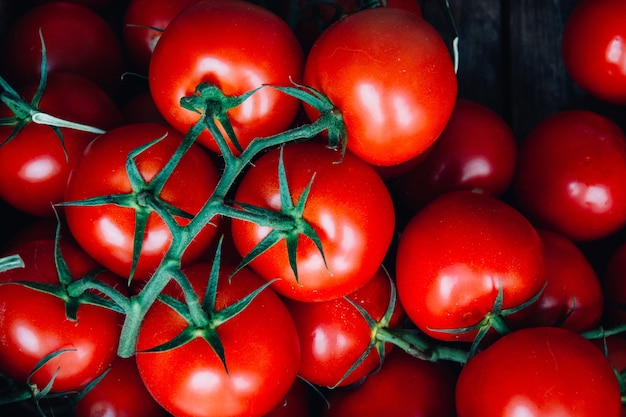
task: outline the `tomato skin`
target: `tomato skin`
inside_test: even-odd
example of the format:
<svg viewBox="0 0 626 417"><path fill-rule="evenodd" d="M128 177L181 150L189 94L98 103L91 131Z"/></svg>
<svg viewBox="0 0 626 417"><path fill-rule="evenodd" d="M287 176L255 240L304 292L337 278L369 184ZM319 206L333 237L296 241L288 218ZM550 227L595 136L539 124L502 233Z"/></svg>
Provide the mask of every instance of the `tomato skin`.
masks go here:
<svg viewBox="0 0 626 417"><path fill-rule="evenodd" d="M99 416L114 417L165 417L170 416L154 399L147 390L140 377L136 363L135 358L122 358L118 357L113 362L110 369L104 378L97 383L77 404L75 410L75 417L95 417Z"/></svg>
<svg viewBox="0 0 626 417"><path fill-rule="evenodd" d="M140 154L136 159L139 171L145 180L150 181L164 166L180 144L182 136L171 127L154 123L135 123L121 126L97 137L88 146L69 177L65 194L65 202L78 201L93 197L128 193L132 192L125 166L126 160L131 151L167 134L164 139ZM120 276L128 277L132 263L133 243L135 232L135 209L107 204L98 206L65 206L67 221L71 233L84 250L106 267ZM193 145L186 153L164 186L160 196L163 200L191 214L196 214L208 199L218 180L217 168L208 153L198 145ZM140 279L147 278L156 270L171 242L171 232L163 220L153 211L148 220L144 242L134 277ZM210 245L216 233L218 220L214 218L214 224L209 223L189 245L182 258L183 263L189 262L201 255ZM189 220L177 219L179 224L187 224Z"/></svg>
<svg viewBox="0 0 626 417"><path fill-rule="evenodd" d="M503 293L502 305L504 309L521 305L539 293L545 283L545 258L543 245L537 232L527 219L513 207L494 197L466 191L455 191L440 196L414 215L402 232L398 246L396 261L396 278L399 298L409 318L424 332L438 339L447 340L472 341L476 334L476 330L459 333L448 332L442 329L463 329L477 324L493 309L500 285Z"/></svg>
<svg viewBox="0 0 626 417"><path fill-rule="evenodd" d="M289 263L285 241L280 241L251 262L250 266L266 280L281 278L271 286L283 296L301 301L324 301L344 296L358 289L371 279L380 266L390 245L395 225L395 214L392 200L384 183L372 167L348 153L339 164L340 154L326 148L325 144L318 142L302 142L283 146L283 160L288 183L294 205L315 174L304 211L303 217L314 229L320 237L326 262L326 267L318 249L309 238L301 235L299 239L297 253L298 283ZM278 176L278 163L281 149L274 149L261 156L245 174L235 194L235 201L253 204L259 207L275 210L281 210ZM232 234L235 245L242 255L249 253L270 231L253 223L234 219L232 223Z"/></svg>
<svg viewBox="0 0 626 417"><path fill-rule="evenodd" d="M543 229L538 230L546 251L546 270L547 284L538 300L533 306L531 317L524 319L524 325L543 326L559 326L579 333L594 329L600 324L603 312L604 298L600 282L593 268L581 250L568 238L558 233Z"/></svg>
<svg viewBox="0 0 626 417"><path fill-rule="evenodd" d="M299 374L304 380L317 385L332 387L350 385L375 371L379 366L380 358L376 350L372 350L365 360L340 383L339 381L367 349L370 344L372 336L372 329L358 310L344 298L349 299L366 310L376 322L380 322L390 303L391 291L389 278L385 270L381 269L362 287L345 297L321 302L301 302L290 300L285 300L297 328L301 346L301 361ZM398 326L403 315L402 307L396 299L393 316L386 327ZM385 344L386 353L391 352L392 344Z"/></svg>
<svg viewBox="0 0 626 417"><path fill-rule="evenodd" d="M626 175L626 138L622 130L611 120L597 113L581 110L570 110L557 113L545 119L534 128L521 144L514 187L518 207L538 226L560 232L575 241L587 241L605 237L617 231L626 224L626 190L623 186L623 179Z"/></svg>
<svg viewBox="0 0 626 417"><path fill-rule="evenodd" d="M115 357L123 315L101 307L84 304L79 307L76 322L66 319L64 301L57 297L16 284L2 284L0 288L0 309L3 313L3 318L0 322L0 330L4 336L0 341L0 372L17 381L24 383L39 360L54 352L65 349L77 350L58 355L33 375L31 382L41 389L48 384L56 371L61 369L54 380L52 392L79 390L84 387L108 367ZM36 240L21 245L4 254L20 254L26 266L0 273L1 282L27 281L54 284L60 283L54 260L54 240ZM63 241L60 248L74 278L78 278L98 265L79 248L75 244ZM120 278L107 273L111 282L122 285Z"/></svg>
<svg viewBox="0 0 626 417"><path fill-rule="evenodd" d="M67 159L60 139L49 126L30 122L9 142L0 147L0 198L22 211L38 217L54 217L52 204L61 202L69 173L90 141L94 138L97 134L65 128L60 128L67 153ZM39 106L41 111L62 119L84 124L106 130L122 124L121 112L111 98L97 85L88 79L75 74L58 72L49 74L45 90ZM31 100L37 88L38 82L28 84L18 91L27 101ZM0 135L1 140L8 138L12 131L11 126L0 126ZM0 117L12 116L6 107L0 110Z"/></svg>
<svg viewBox="0 0 626 417"><path fill-rule="evenodd" d="M162 32L176 15L187 7L199 1L200 0L130 0L124 14L124 23L123 34L124 44L132 60L139 70L147 73L152 54ZM152 28L160 29L161 31L153 29Z"/></svg>
<svg viewBox="0 0 626 417"><path fill-rule="evenodd" d="M443 130L453 110L457 92L457 83L452 62L446 46L438 32L426 21L414 13L394 8L375 8L354 13L335 23L320 35L312 47L305 64L303 83L323 92L340 111L346 125L348 150L372 165L395 165L416 157L430 146ZM317 118L317 112L306 105L305 109L311 119Z"/></svg>
<svg viewBox="0 0 626 417"><path fill-rule="evenodd" d="M287 309L280 299L270 288L266 288L241 313L216 328L223 345L229 373L225 372L222 362L204 339L198 338L169 351L152 353L143 351L169 341L184 329L187 323L178 313L159 301L150 309L142 325L138 340L137 362L140 374L147 388L161 405L176 417L260 416L270 411L283 400L295 380L299 363L299 341L293 321ZM264 281L248 269L241 270L229 280L233 267L223 265L217 292L216 310L220 310L234 303L263 285ZM202 300L211 265L204 263L189 265L184 271Z"/></svg>
<svg viewBox="0 0 626 417"><path fill-rule="evenodd" d="M509 125L496 113L487 107L475 101L459 98L444 130L426 154L423 160L400 177L394 185L395 193L411 210L417 211L434 198L448 191L459 190L475 191L499 197L512 185L517 157L517 141Z"/></svg>
<svg viewBox="0 0 626 417"><path fill-rule="evenodd" d="M46 46L48 71L53 72L61 71L75 73L92 80L110 95L117 94L121 85L121 77L124 67L124 61L121 43L114 31L102 17L87 7L76 3L56 1L39 5L29 9L13 23L4 39L3 50L3 76L14 87L37 80L41 72L41 41L39 35L40 28Z"/></svg>
<svg viewBox="0 0 626 417"><path fill-rule="evenodd" d="M150 89L156 105L167 122L185 134L199 119L199 114L182 108L179 103L182 97L192 96L197 86L202 82L214 84L230 97L240 95L265 85L292 86L292 82L300 82L304 58L299 43L285 22L270 11L246 1L234 0L200 1L188 7L171 21L162 35L154 50L149 69L149 79ZM250 96L244 103L230 110L228 114L240 145L244 149L252 139L276 134L287 129L294 120L300 106L299 101L272 88L263 88ZM201 144L218 153L219 147L209 132L205 130L198 139ZM231 150L237 151L231 143Z"/></svg>
<svg viewBox="0 0 626 417"><path fill-rule="evenodd" d="M620 416L621 401L618 383L609 362L593 344L576 333L569 330L552 327L535 327L516 331L503 337L485 350L473 356L461 370L456 388L456 400L458 417L510 417L523 415L534 416L599 416L616 417Z"/></svg>
<svg viewBox="0 0 626 417"><path fill-rule="evenodd" d="M561 45L563 62L570 76L582 89L594 96L609 103L626 105L626 29L623 23L626 18L626 5L620 0L584 0L579 2L568 17L563 30Z"/></svg>
<svg viewBox="0 0 626 417"><path fill-rule="evenodd" d="M394 349L387 357L380 371L371 375L360 385L355 385L333 390L328 396L329 406L323 409L322 417L378 417L386 415L397 417L455 417L454 396L455 374L447 364L442 362L429 362L410 356L399 349Z"/></svg>

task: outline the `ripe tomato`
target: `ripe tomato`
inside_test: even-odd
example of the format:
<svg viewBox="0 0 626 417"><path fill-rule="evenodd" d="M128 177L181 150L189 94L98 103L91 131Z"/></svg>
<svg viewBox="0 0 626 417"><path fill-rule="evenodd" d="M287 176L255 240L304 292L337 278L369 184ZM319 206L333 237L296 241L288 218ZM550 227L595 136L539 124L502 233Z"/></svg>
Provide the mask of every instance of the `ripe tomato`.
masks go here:
<svg viewBox="0 0 626 417"><path fill-rule="evenodd" d="M623 23L626 19L626 4L619 0L582 0L576 6L568 17L563 30L561 45L564 65L571 77L581 88L599 99L616 104L626 104L626 28Z"/></svg>
<svg viewBox="0 0 626 417"><path fill-rule="evenodd" d="M150 60L155 47L163 31L174 17L185 8L200 0L129 0L123 19L124 22L123 33L124 44L129 55L139 70L147 72L149 67Z"/></svg>
<svg viewBox="0 0 626 417"><path fill-rule="evenodd" d="M52 353L68 350L51 359L33 375L30 382L42 390L54 377L52 392L80 390L106 369L115 357L123 316L117 312L98 306L83 304L79 306L76 321L67 319L65 301L55 296L17 284L6 284L7 282L26 281L47 284L60 284L54 257L54 240L38 240L26 243L11 250L6 254L19 254L26 267L13 269L0 273L0 306L3 315L0 321L0 331L3 336L0 340L0 372L14 380L24 383L39 361ZM60 249L74 279L99 266L73 243L62 241ZM118 284L123 283L118 277L110 275L106 279Z"/></svg>
<svg viewBox="0 0 626 417"><path fill-rule="evenodd" d="M271 284L276 291L287 297L302 301L322 301L344 296L363 286L378 270L389 248L395 224L395 215L392 200L384 183L372 167L349 153L338 163L340 155L328 149L321 142L303 142L284 146L282 153L286 177L294 206L311 180L312 184L305 204L302 218L311 225L320 238L325 261L318 248L310 238L300 234L297 245L297 281L289 261L287 247L284 238L252 261L250 265L266 280L281 279ZM236 192L235 201L281 212L281 204L278 168L281 150L274 149L261 156L245 174ZM271 232L270 228L250 222L236 219L232 221L232 234L235 245L241 254L245 256Z"/></svg>
<svg viewBox="0 0 626 417"><path fill-rule="evenodd" d="M459 190L475 191L499 197L508 189L512 182L517 158L517 142L509 125L496 113L487 107L477 102L465 99L458 99L450 119L443 132L429 150L423 160L400 177L394 185L395 193L411 210L416 211L436 197L448 191Z"/></svg>
<svg viewBox="0 0 626 417"><path fill-rule="evenodd" d="M609 362L593 344L576 333L569 330L552 327L535 327L516 331L503 337L485 350L472 357L461 370L456 388L457 417L570 416L574 417L595 416L620 417L621 397L617 380Z"/></svg>
<svg viewBox="0 0 626 417"><path fill-rule="evenodd" d="M269 412L283 400L296 378L300 358L298 338L294 323L287 309L278 296L269 288L265 288L243 311L217 327L217 334L223 344L227 373L223 364L211 346L202 337L198 337L181 346L163 352L143 352L171 340L188 326L186 320L163 302L157 301L146 315L139 334L136 359L141 377L154 398L168 411L178 417L260 416ZM218 284L215 310L219 311L233 304L262 286L265 282L249 269L242 269L229 279L230 274L235 268L223 266ZM199 263L188 266L185 271L201 301L205 292L211 264Z"/></svg>
<svg viewBox="0 0 626 417"><path fill-rule="evenodd" d="M75 417L93 417L97 416L118 417L166 417L170 415L158 404L147 390L139 374L136 363L135 358L116 358L105 376L83 397L76 403L75 412Z"/></svg>
<svg viewBox="0 0 626 417"><path fill-rule="evenodd" d="M4 38L2 68L5 79L15 87L28 83L39 78L41 71L41 47L40 30L44 41L49 72L69 72L78 74L92 80L111 95L117 93L121 85L121 77L124 67L122 45L112 28L100 15L83 5L69 2L56 1L39 5L29 9L15 20Z"/></svg>
<svg viewBox="0 0 626 417"><path fill-rule="evenodd" d="M514 189L518 207L538 226L560 232L575 241L581 241L599 239L615 232L626 224L626 189L623 185L623 180L626 176L626 139L622 130L611 120L595 112L580 110L568 110L551 115L538 124L521 143L518 161L518 167L514 180Z"/></svg>
<svg viewBox="0 0 626 417"><path fill-rule="evenodd" d="M219 0L215 1L202 1L188 7L174 18L166 28L154 50L149 69L149 84L156 106L172 126L185 133L198 121L200 114L180 107L181 98L194 95L196 87L202 82L210 83L218 87L226 96L237 96L253 90L265 84L291 87L291 82L300 82L304 58L299 44L293 33L282 19L268 10L246 1L238 0ZM276 134L288 128L294 119L299 108L299 101L272 88L262 88L250 96L241 104L227 112L240 145L244 149L252 139ZM199 137L200 143L217 152L219 148L210 133L206 129Z"/></svg>
<svg viewBox="0 0 626 417"><path fill-rule="evenodd" d="M541 295L532 308L532 313L530 317L524 320L524 325L543 326L556 326L566 328L580 333L586 331L594 329L599 325L602 318L604 299L600 282L593 268L581 250L569 239L561 234L543 229L538 230L546 251L546 273L547 283Z"/></svg>
<svg viewBox="0 0 626 417"><path fill-rule="evenodd" d="M71 170L90 141L96 134L62 127L63 143L50 126L29 122L13 139L0 147L0 198L18 209L35 216L54 217L52 205L62 201L66 183ZM122 124L121 112L111 98L97 85L88 79L75 74L56 72L48 75L46 87L38 107L43 112L62 119L106 130ZM37 89L38 82L30 83L18 91L26 101L30 102ZM12 126L0 126L0 140L6 140L13 130ZM12 116L6 107L1 107L0 117ZM64 143L67 159L63 147Z"/></svg>
<svg viewBox="0 0 626 417"><path fill-rule="evenodd" d="M390 281L385 270L382 268L362 287L345 297L321 302L302 302L287 300L287 304L297 328L301 346L301 359L299 375L308 382L318 385L332 387L349 385L377 370L382 359L376 348L372 349L359 366L347 374L371 345L374 331L364 317L347 299L362 307L376 322L381 323L390 305L391 295ZM396 298L393 316L389 319L389 323L382 323L383 327L393 327L398 325L402 315L402 308ZM391 350L392 345L384 344L385 354Z"/></svg>
<svg viewBox="0 0 626 417"><path fill-rule="evenodd" d="M164 139L142 152L135 159L140 174L144 181L150 182L163 168L180 144L183 136L169 126L153 123L125 124L99 136L90 143L69 176L65 196L65 202L78 202L92 197L131 194L137 206L148 210L147 204L140 201L143 197L142 193L132 189L125 165L130 152L165 135ZM120 276L128 277L131 270L137 210L133 207L125 207L112 204L104 204L95 206L65 205L67 223L72 234L84 250L103 265ZM204 149L194 144L185 154L165 184L159 196L164 201L194 216L209 198L218 180L218 171L213 161ZM155 271L169 247L172 239L172 234L166 223L152 210L145 226L145 234L134 277L141 279L147 278ZM182 261L187 262L197 257L207 249L216 233L217 220L214 224L209 223L187 248ZM175 216L179 225L186 225L189 220Z"/></svg>
<svg viewBox="0 0 626 417"><path fill-rule="evenodd" d="M386 8L374 8L352 14L337 22L321 34L312 47L305 64L304 83L324 93L342 114L347 129L347 148L357 156L374 165L395 165L412 159L427 149L442 132L451 114L456 100L457 84L452 61L445 43L437 31L421 17L405 10ZM308 116L315 120L317 112L306 105Z"/></svg>
<svg viewBox="0 0 626 417"><path fill-rule="evenodd" d="M369 376L363 384L340 388L333 390L328 397L329 405L322 413L322 417L378 417L382 416L405 417L425 416L450 417L455 416L454 397L455 374L447 363L426 361L410 356L400 349L394 349L385 360L380 371Z"/></svg>
<svg viewBox="0 0 626 417"><path fill-rule="evenodd" d="M472 341L476 335L476 331L451 332L477 325L493 310L500 288L502 292L502 308L506 309L521 305L539 293L545 282L545 258L543 245L537 232L527 219L513 207L494 197L466 191L455 191L439 196L415 215L401 233L396 260L396 267L398 296L409 318L424 332L438 339L447 340Z"/></svg>

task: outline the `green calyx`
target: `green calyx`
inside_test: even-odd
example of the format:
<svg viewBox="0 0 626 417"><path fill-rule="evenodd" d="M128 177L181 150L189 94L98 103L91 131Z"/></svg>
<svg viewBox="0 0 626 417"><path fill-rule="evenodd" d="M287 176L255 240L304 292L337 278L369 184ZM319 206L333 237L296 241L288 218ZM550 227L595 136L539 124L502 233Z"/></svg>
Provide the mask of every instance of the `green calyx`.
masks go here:
<svg viewBox="0 0 626 417"><path fill-rule="evenodd" d="M2 91L0 94L0 99L9 109L15 115L0 119L0 125L9 126L14 127L10 135L1 142L0 146L4 145L16 137L25 126L32 122L34 123L48 125L55 133L59 139L67 160L67 152L65 146L64 139L60 128L66 128L89 132L96 134L103 134L104 130L91 126L62 119L41 111L39 107L42 98L46 87L48 70L45 44L40 30L39 34L42 47L42 55L41 74L38 86L33 98L29 104L0 76L0 87Z"/></svg>

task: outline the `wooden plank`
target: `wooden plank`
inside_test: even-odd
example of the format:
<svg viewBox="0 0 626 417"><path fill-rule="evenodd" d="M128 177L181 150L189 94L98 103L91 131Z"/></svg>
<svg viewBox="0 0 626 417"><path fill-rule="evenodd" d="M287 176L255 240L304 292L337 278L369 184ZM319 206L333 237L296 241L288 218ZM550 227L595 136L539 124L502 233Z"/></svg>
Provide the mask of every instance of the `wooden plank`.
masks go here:
<svg viewBox="0 0 626 417"><path fill-rule="evenodd" d="M501 36L502 16L502 10L500 0L467 1L459 0L449 0L450 9L459 38L459 66L458 70L459 96L465 98L473 100L485 105L503 116L506 112L505 104L508 100L506 93L504 73L504 63L502 57L503 40ZM445 2L441 0L424 0L422 4L422 10L425 18L438 29L450 47L452 41L452 27L447 18L444 6Z"/></svg>

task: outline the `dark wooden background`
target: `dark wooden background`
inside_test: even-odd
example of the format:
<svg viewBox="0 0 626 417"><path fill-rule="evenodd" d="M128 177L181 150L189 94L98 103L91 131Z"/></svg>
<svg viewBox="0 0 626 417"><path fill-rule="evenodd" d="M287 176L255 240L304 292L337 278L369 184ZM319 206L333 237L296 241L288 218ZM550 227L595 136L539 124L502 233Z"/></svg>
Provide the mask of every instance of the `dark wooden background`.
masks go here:
<svg viewBox="0 0 626 417"><path fill-rule="evenodd" d="M458 75L460 96L479 101L501 114L510 125L520 141L542 119L558 111L570 109L586 109L600 112L624 127L626 107L608 105L591 97L575 85L565 70L561 56L561 34L568 16L579 0L449 0L459 36L460 61ZM440 0L423 0L422 5L424 17L436 26L446 38L451 32Z"/></svg>

